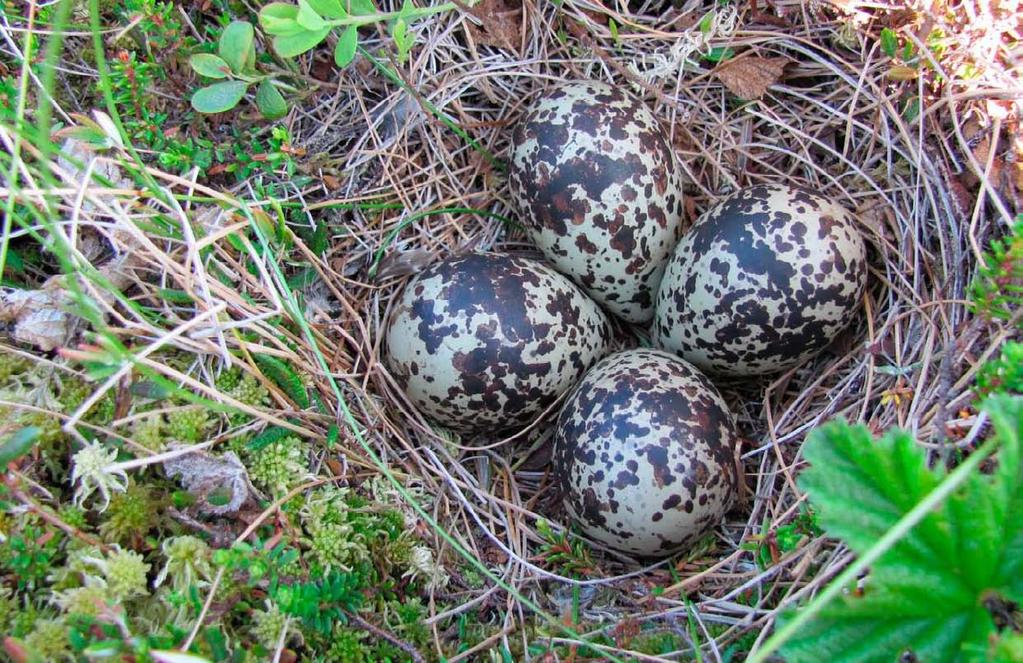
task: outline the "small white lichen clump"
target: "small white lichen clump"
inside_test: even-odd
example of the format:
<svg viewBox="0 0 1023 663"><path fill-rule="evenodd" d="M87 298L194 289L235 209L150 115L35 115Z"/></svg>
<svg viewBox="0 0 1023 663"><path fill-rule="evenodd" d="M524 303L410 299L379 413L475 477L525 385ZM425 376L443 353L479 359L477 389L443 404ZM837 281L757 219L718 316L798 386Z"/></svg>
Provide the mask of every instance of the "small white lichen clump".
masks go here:
<svg viewBox="0 0 1023 663"><path fill-rule="evenodd" d="M105 501L99 509L100 513L105 511L110 502L112 491L124 492L127 488L128 478L124 470L116 466L117 450L108 449L95 440L73 455L72 483L77 485L74 496L75 504L81 506L93 492L99 491Z"/></svg>

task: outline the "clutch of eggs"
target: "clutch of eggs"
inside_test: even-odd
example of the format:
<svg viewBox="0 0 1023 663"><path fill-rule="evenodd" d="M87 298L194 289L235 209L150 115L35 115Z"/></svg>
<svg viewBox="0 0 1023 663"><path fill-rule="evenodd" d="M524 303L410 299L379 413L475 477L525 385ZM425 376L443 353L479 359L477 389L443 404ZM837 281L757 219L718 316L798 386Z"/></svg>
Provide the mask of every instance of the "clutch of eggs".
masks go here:
<svg viewBox="0 0 1023 663"><path fill-rule="evenodd" d="M597 82L575 82L554 87L535 101L513 133L509 185L531 239L558 270L570 277L609 311L632 323L646 323L653 317L653 300L664 266L679 237L683 205L681 182L670 141L657 120L643 103L620 88Z"/></svg>
<svg viewBox="0 0 1023 663"><path fill-rule="evenodd" d="M554 440L553 471L563 495L566 511L590 537L620 551L644 557L670 554L690 545L721 521L734 499L738 484L734 453L738 441L733 418L714 386L693 365L661 350L637 349L618 352L598 362L570 395L557 420Z"/></svg>
<svg viewBox="0 0 1023 663"><path fill-rule="evenodd" d="M866 247L851 213L838 204L805 189L785 184L764 184L744 188L710 208L682 238L669 261L658 292L652 337L658 346L674 351L706 372L724 376L744 376L770 373L793 367L825 348L852 319L864 292L867 272Z"/></svg>
<svg viewBox="0 0 1023 663"><path fill-rule="evenodd" d="M568 279L539 261L504 254L472 253L443 260L428 267L408 284L390 317L385 333L387 366L412 403L433 420L458 432L500 431L528 424L582 377L593 364L611 350L612 332L608 319L599 306Z"/></svg>

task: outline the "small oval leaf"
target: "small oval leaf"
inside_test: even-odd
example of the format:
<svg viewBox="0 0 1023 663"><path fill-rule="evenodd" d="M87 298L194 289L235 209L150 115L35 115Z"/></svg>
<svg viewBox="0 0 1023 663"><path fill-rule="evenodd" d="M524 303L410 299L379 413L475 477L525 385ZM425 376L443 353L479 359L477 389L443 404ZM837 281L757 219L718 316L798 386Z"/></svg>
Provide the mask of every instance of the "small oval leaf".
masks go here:
<svg viewBox="0 0 1023 663"><path fill-rule="evenodd" d="M220 57L216 55L204 53L200 53L191 56L189 63L193 70L197 73L208 78L219 79L226 78L230 72L230 67L226 61Z"/></svg>
<svg viewBox="0 0 1023 663"><path fill-rule="evenodd" d="M274 48L279 55L283 57L294 57L306 52L320 43L331 32L331 27L328 26L320 30L314 31L305 31L292 35L277 36L273 41Z"/></svg>
<svg viewBox="0 0 1023 663"><path fill-rule="evenodd" d="M291 4L276 2L263 7L259 13L259 22L264 31L271 35L288 35L305 30L297 23L298 6Z"/></svg>
<svg viewBox="0 0 1023 663"><path fill-rule="evenodd" d="M11 462L28 453L32 448L36 440L42 432L40 428L33 426L28 426L18 430L6 441L0 447L0 469L4 468Z"/></svg>
<svg viewBox="0 0 1023 663"><path fill-rule="evenodd" d="M305 0L313 10L321 16L327 19L341 19L346 17L347 13L343 7L340 0Z"/></svg>
<svg viewBox="0 0 1023 663"><path fill-rule="evenodd" d="M358 33L356 25L349 25L339 38L334 53L334 57L336 65L341 68L347 67L354 59L356 53L358 41Z"/></svg>
<svg viewBox="0 0 1023 663"><path fill-rule="evenodd" d="M257 90L255 99L257 107L262 115L267 119L272 120L278 119L287 114L288 108L287 103L275 85L268 79L264 79L260 84Z"/></svg>
<svg viewBox="0 0 1023 663"><path fill-rule="evenodd" d="M253 25L245 21L234 21L225 28L219 40L219 54L228 64L233 72L238 73L242 72L250 51L253 47L254 35Z"/></svg>
<svg viewBox="0 0 1023 663"><path fill-rule="evenodd" d="M298 6L297 21L303 27L311 31L319 30L327 26L326 22L311 6L307 0L298 0Z"/></svg>
<svg viewBox="0 0 1023 663"><path fill-rule="evenodd" d="M248 87L248 83L244 81L224 81L200 89L193 96L191 102L193 108L199 112L208 114L224 112L235 107L243 97Z"/></svg>
<svg viewBox="0 0 1023 663"><path fill-rule="evenodd" d="M361 16L364 15L370 15L378 13L377 8L372 0L342 0L348 7L348 11L353 15Z"/></svg>

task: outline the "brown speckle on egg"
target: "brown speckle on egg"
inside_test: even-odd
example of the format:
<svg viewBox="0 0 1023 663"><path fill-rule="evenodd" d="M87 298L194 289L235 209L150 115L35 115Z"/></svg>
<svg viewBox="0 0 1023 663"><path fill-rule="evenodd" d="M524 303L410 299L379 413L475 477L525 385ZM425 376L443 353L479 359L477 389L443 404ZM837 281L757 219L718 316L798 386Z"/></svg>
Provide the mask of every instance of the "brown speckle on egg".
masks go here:
<svg viewBox="0 0 1023 663"><path fill-rule="evenodd" d="M441 261L427 268L407 286L390 319L386 333L386 365L416 407L436 421L459 432L502 431L527 424L578 381L593 364L610 351L612 339L611 323L597 305L569 280L542 263L522 257L501 254L473 253Z"/></svg>
<svg viewBox="0 0 1023 663"><path fill-rule="evenodd" d="M648 322L653 315L653 298L669 255L679 236L683 205L681 181L668 137L647 106L618 87L596 82L574 82L549 89L531 107L513 133L509 185L531 239L558 270L572 278L607 309L631 323Z"/></svg>
<svg viewBox="0 0 1023 663"><path fill-rule="evenodd" d="M713 385L689 363L661 350L637 349L616 353L597 363L570 395L557 420L554 442L553 470L565 499L566 509L588 535L615 549L640 556L667 555L691 544L719 523L735 497L738 481L733 453L738 439L731 413Z"/></svg>
<svg viewBox="0 0 1023 663"><path fill-rule="evenodd" d="M863 296L867 273L866 248L852 215L843 207L805 189L785 184L766 184L745 188L716 204L683 236L668 264L657 297L653 336L656 345L675 352L703 370L719 375L736 376L766 374L795 366L825 348L851 320Z"/></svg>

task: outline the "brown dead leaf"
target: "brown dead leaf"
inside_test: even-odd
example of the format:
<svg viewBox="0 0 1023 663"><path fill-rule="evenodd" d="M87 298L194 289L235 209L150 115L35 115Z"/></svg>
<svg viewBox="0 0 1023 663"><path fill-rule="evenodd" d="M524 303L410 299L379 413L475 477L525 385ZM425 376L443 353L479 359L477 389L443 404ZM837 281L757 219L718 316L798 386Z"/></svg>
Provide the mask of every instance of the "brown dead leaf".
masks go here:
<svg viewBox="0 0 1023 663"><path fill-rule="evenodd" d="M769 87L781 78L785 67L790 61L783 57L766 58L754 56L730 60L719 66L712 73L736 96L745 100L757 99L763 96Z"/></svg>
<svg viewBox="0 0 1023 663"><path fill-rule="evenodd" d="M474 39L481 43L517 52L521 41L523 12L522 0L482 0L468 11L479 20L482 25L478 27L470 23L469 29Z"/></svg>

